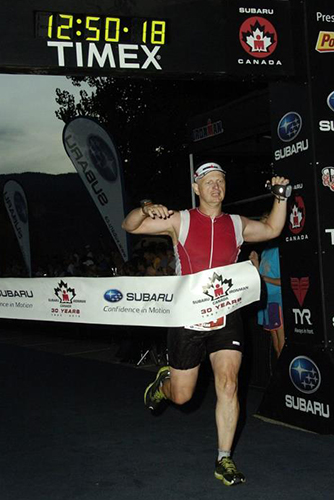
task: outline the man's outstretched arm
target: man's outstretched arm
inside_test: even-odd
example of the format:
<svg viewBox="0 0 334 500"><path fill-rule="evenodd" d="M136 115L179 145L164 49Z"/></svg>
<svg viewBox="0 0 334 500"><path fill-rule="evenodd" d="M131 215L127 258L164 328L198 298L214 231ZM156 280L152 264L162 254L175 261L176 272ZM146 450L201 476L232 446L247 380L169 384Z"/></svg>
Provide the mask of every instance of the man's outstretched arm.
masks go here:
<svg viewBox="0 0 334 500"><path fill-rule="evenodd" d="M287 199L281 199L279 200L275 198L271 212L265 221L256 221L243 217L242 216L243 228L243 236L245 241L250 242L258 242L265 241L276 238L280 235L286 221L287 207ZM282 177L277 176L272 178L272 185L285 185L289 184L289 180Z"/></svg>
<svg viewBox="0 0 334 500"><path fill-rule="evenodd" d="M121 227L128 232L134 234L143 234L168 235L172 237L174 244L177 240L177 236L179 232L180 217L179 213L169 209L165 206L160 204L153 204L152 204L137 208L131 211L124 220Z"/></svg>

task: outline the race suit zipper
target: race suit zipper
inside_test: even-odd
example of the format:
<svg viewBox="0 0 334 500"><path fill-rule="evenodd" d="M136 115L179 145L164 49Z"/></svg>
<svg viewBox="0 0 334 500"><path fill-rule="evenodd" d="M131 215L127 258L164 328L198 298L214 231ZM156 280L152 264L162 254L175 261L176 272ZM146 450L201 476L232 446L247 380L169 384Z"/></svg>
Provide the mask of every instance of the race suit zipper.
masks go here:
<svg viewBox="0 0 334 500"><path fill-rule="evenodd" d="M214 228L215 218L211 218L211 246L210 253L209 268L213 267L212 266L213 255L214 233Z"/></svg>

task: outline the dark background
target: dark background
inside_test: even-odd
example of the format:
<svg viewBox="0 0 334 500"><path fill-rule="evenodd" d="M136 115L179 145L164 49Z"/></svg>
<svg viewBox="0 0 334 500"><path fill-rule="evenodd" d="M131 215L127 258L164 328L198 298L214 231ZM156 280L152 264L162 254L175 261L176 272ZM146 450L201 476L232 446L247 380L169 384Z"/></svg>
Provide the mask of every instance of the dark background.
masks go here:
<svg viewBox="0 0 334 500"><path fill-rule="evenodd" d="M91 93L81 89L81 98L78 103L69 92L57 89L55 93L55 112L58 118L65 123L75 116L91 116L98 120L110 134L118 148L123 166L126 212L138 205L141 199L148 198L174 209L191 207L191 189L189 163L190 140L189 135L189 123L196 114L205 113L240 99L251 92L266 91L267 84L262 82L182 81L178 80L160 81L138 79L108 78L78 78L72 78L74 86L80 87L82 81L92 89ZM10 178L20 183L25 192L28 202L32 265L33 271L50 259L62 259L67 253L80 252L88 243L95 252L109 254L115 247L112 238L89 194L77 173L54 175L39 173L0 175L0 190ZM227 212L240 213L251 216L259 216L270 199L233 205L236 201L266 194L264 187L265 181L272 174L270 132L264 146L256 134L247 139L258 145L250 151L238 136L238 127L232 144L205 155L220 162L228 172L228 187L225 202ZM0 204L0 233L2 241L2 258L0 262L0 273L10 262L22 263L22 257L4 205ZM269 103L265 96L260 102L268 116L269 129ZM252 117L245 112L245 122L252 126Z"/></svg>

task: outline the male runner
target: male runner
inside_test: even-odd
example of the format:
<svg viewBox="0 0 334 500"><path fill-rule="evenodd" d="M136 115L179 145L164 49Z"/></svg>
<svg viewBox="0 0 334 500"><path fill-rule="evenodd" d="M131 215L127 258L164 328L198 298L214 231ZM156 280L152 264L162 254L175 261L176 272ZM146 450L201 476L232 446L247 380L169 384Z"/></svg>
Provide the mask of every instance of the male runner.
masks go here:
<svg viewBox="0 0 334 500"><path fill-rule="evenodd" d="M268 219L264 222L251 220L245 217L223 213L221 206L225 196L226 187L225 172L220 165L214 162L207 162L200 165L195 172L193 190L199 198L199 208L180 211L169 210L166 206L146 200L142 201L142 206L131 211L123 222L123 228L131 234L169 235L172 239L176 260L176 274L181 275L190 274L212 268L236 263L242 241L253 242L265 241L276 237L281 233L286 219L286 198L275 199ZM190 400L194 392L201 362L205 353L209 354L214 376L217 401L215 414L218 438L218 455L215 467L215 476L228 486L245 482L245 477L237 468L231 457L231 451L239 415L238 386L238 375L242 358L243 339L240 312L236 311L213 322L170 329L168 333L168 348L170 367L163 367L159 370L155 380L147 387L144 397L145 405L154 411L163 398L178 404L183 404ZM287 185L289 181L283 177L274 176L271 181L272 185L278 184Z"/></svg>

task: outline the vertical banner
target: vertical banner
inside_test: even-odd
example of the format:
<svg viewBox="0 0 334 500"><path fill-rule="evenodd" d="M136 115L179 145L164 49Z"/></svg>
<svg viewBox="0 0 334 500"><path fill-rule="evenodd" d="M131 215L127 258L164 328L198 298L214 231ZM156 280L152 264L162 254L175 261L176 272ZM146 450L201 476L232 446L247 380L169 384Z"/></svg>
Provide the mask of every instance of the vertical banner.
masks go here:
<svg viewBox="0 0 334 500"><path fill-rule="evenodd" d="M334 300L333 281L334 235L333 212L334 190L333 138L334 130L334 15L334 6L332 0L305 0L303 4L304 33L307 38L304 42L307 76L307 81L296 84L275 85L272 95L273 125L275 129L279 114L283 114L276 133L287 145L274 150L276 170L282 165L284 174L291 172L294 181L298 183L289 203L288 218L282 247L283 289L283 301L284 317L287 334L287 342L258 411L258 415L317 432L334 434L334 397L332 389L334 370L333 346L334 338ZM304 135L306 125L308 139Z"/></svg>
<svg viewBox="0 0 334 500"><path fill-rule="evenodd" d="M31 262L30 239L29 230L28 205L24 191L20 184L15 181L9 180L4 186L3 195L4 201L8 214L19 244L27 270L30 277L32 273L31 268Z"/></svg>
<svg viewBox="0 0 334 500"><path fill-rule="evenodd" d="M123 177L120 159L116 148L110 136L103 127L94 120L86 117L77 117L66 124L63 131L63 141L65 150L96 205L116 244L124 260L128 261L128 249L126 232L122 230L121 225L125 215L123 189Z"/></svg>
<svg viewBox="0 0 334 500"><path fill-rule="evenodd" d="M281 274L284 323L287 341L308 345L323 345L325 341L323 323L319 247L319 235L317 205L317 200L315 196L314 169L313 161L314 149L311 118L309 106L309 87L304 85L285 83L275 83L270 85L272 143L274 156L274 168L276 172L289 178L293 188L293 192L287 203L287 220L280 242Z"/></svg>
<svg viewBox="0 0 334 500"><path fill-rule="evenodd" d="M333 372L333 356L331 352L320 349L297 344L288 344L287 348L283 350L283 355L279 358L277 368L274 376L270 382L257 413L258 417L280 421L292 426L305 429L322 434L334 434L334 397L332 388Z"/></svg>
<svg viewBox="0 0 334 500"><path fill-rule="evenodd" d="M326 300L324 293L324 278L322 264L322 238L319 217L323 200L319 195L316 179L319 167L316 160L317 144L313 120L314 112L309 98L312 84L282 83L271 84L271 120L274 167L279 174L289 177L293 186L293 192L288 201L287 219L280 245L283 310L286 343L257 412L258 417L281 421L293 426L325 434L334 432L334 397L331 385L334 369L332 352L328 348L327 328L324 319L324 311Z"/></svg>
<svg viewBox="0 0 334 500"><path fill-rule="evenodd" d="M334 339L334 269L333 265L334 253L334 164L333 151L334 129L334 7L332 0L308 0L305 4L306 19L309 37L308 45L309 67L312 96L315 142L316 146L315 181L319 203L319 215L322 270L324 286L324 314L329 346L333 349Z"/></svg>

